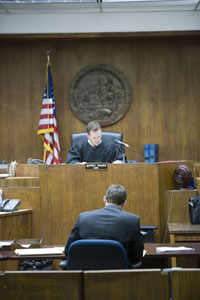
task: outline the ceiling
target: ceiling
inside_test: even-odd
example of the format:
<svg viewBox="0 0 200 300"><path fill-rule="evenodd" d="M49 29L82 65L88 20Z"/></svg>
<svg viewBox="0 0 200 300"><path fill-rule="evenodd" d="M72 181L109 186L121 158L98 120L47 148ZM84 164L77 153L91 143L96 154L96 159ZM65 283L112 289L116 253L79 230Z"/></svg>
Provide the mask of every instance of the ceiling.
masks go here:
<svg viewBox="0 0 200 300"><path fill-rule="evenodd" d="M91 13L97 12L101 13L128 12L165 11L200 11L200 0L0 0L0 14L41 14L56 13L60 14L67 13Z"/></svg>

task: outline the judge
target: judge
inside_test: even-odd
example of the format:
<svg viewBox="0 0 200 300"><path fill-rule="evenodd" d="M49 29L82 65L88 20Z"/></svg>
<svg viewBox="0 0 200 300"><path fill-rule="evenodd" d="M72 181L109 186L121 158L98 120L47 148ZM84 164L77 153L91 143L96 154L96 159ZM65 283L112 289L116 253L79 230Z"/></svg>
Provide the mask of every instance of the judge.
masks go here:
<svg viewBox="0 0 200 300"><path fill-rule="evenodd" d="M116 144L113 142L102 141L101 136L101 127L99 123L95 121L89 122L86 128L88 141L86 141L75 144L71 147L68 153L66 163L69 164L82 164L94 162L120 163L122 163L123 158L123 154L118 144Z"/></svg>

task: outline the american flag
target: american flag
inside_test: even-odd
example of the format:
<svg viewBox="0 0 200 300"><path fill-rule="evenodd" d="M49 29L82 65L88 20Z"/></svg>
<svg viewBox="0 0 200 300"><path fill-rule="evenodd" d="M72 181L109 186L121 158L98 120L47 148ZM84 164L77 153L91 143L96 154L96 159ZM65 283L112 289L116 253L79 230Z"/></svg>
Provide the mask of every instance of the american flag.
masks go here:
<svg viewBox="0 0 200 300"><path fill-rule="evenodd" d="M60 149L58 133L56 117L55 103L53 85L52 81L51 68L50 59L48 55L47 70L47 72L46 85L42 103L42 107L40 115L40 119L37 134L43 139L44 151L44 157L43 159L46 164L60 164L61 162L60 153Z"/></svg>

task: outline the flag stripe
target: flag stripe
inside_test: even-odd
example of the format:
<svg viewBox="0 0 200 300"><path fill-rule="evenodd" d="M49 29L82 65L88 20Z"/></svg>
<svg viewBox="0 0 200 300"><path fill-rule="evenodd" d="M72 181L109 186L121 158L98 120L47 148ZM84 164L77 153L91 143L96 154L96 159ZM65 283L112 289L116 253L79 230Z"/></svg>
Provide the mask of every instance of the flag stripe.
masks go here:
<svg viewBox="0 0 200 300"><path fill-rule="evenodd" d="M45 118L44 119L40 119L39 123L39 127L41 125L45 125L46 123L46 125L50 124L54 125L54 123L53 119Z"/></svg>

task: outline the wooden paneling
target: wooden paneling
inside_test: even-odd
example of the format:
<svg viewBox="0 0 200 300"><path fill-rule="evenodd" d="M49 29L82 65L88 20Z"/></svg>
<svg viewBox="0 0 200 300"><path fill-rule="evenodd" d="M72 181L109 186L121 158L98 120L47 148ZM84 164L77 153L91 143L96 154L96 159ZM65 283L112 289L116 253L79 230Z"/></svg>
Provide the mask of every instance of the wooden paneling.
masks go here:
<svg viewBox="0 0 200 300"><path fill-rule="evenodd" d="M189 198L191 197L195 197L197 194L197 190L174 190L170 191L166 191L165 194L165 219L166 223L190 223L189 206Z"/></svg>
<svg viewBox="0 0 200 300"><path fill-rule="evenodd" d="M160 220L161 236L164 237L166 228L166 221L164 217L166 215L165 198L165 191L168 190L174 190L178 188L179 187L176 183L173 177L174 172L178 165L183 165L181 164L187 165L191 170L193 174L193 162L191 161L177 161L175 162L158 163L158 172L159 190L160 208L159 206L160 211L159 213L161 217Z"/></svg>
<svg viewBox="0 0 200 300"><path fill-rule="evenodd" d="M176 270L172 271L172 296L173 300L186 300L190 299L191 300L197 300L199 299L200 291L200 283L199 285L200 279L200 270L198 269L185 269L181 270Z"/></svg>
<svg viewBox="0 0 200 300"><path fill-rule="evenodd" d="M36 300L34 299L43 300L62 300L66 299L81 300L82 298L82 280L81 271L68 272L62 271L42 271L38 272L22 271L15 272L6 272L0 276L0 298L9 300L13 299L13 297L17 300L21 299L28 300Z"/></svg>
<svg viewBox="0 0 200 300"><path fill-rule="evenodd" d="M176 160L185 159L200 160L198 132L200 101L199 79L200 75L200 40L195 37L169 37L157 38L152 36L140 38L128 36L124 37L96 38L91 37L73 38L39 37L32 40L30 36L16 39L1 38L0 59L0 76L1 80L0 99L0 117L2 126L0 131L1 147L0 160L4 159L8 162L15 159L19 163L25 163L29 157L43 159L43 148L42 141L37 135L37 130L45 83L46 61L46 49L50 49L57 115L62 160L64 163L70 144L70 133L85 130L85 125L75 117L68 104L70 85L75 75L83 68L89 65L100 63L109 64L118 69L125 75L132 89L131 104L128 111L124 117L114 125L106 127L105 130L123 131L124 135L124 141L131 145L142 156L144 143L158 143L160 147L160 160L172 159ZM128 159L136 159L133 151L126 149Z"/></svg>
<svg viewBox="0 0 200 300"><path fill-rule="evenodd" d="M33 210L33 238L43 238L43 244L55 244L60 245L65 244L68 236L72 227L76 221L80 212L101 208L103 207L103 198L108 187L112 184L122 184L126 189L128 193L127 204L124 209L130 212L137 214L141 217L141 225L154 225L159 228L155 232L155 241L159 242L163 240L166 227L165 202L164 192L172 187L175 188L175 183L173 179L173 173L178 164L177 162L161 163L160 164L145 163L117 165L109 164L107 170L86 170L84 165L67 165L39 166L39 179L34 181L36 186L29 186L28 178L26 178L26 166L28 174L33 174L36 166L35 165L17 165L16 172L19 176L23 175L24 177L16 177L10 188L8 182L13 178L2 179L0 182L4 186L3 191L4 198L17 198L21 199L20 208L29 208ZM189 161L184 163L187 164L192 165ZM24 188L22 186L22 178L23 178ZM193 194L197 192L189 192ZM17 185L13 186L14 182ZM177 193L182 193L178 190Z"/></svg>
<svg viewBox="0 0 200 300"><path fill-rule="evenodd" d="M1 180L0 183L0 187L3 188L10 188L15 187L17 186L18 188L23 187L39 187L39 178L37 177L9 177L5 180Z"/></svg>
<svg viewBox="0 0 200 300"><path fill-rule="evenodd" d="M0 215L0 240L6 240L21 239L25 238L27 239L32 238L32 210L20 210L18 211L9 213L7 212L1 212Z"/></svg>
<svg viewBox="0 0 200 300"><path fill-rule="evenodd" d="M112 184L121 184L127 189L128 194L126 210L141 216L141 224L157 225L159 229L157 233L159 240L160 225L158 188L157 167L155 164L138 164L116 165L109 164L107 170L85 170L85 165L45 166L40 168L41 204L40 216L41 228L41 235L46 243L55 244L65 244L69 233L72 227L75 223L80 212L101 208L103 207L103 197L108 187Z"/></svg>
<svg viewBox="0 0 200 300"><path fill-rule="evenodd" d="M40 223L40 212L41 208L40 199L40 188L38 187L22 187L18 188L17 184L17 180L15 181L16 185L17 186L10 188L3 188L3 195L5 199L8 198L10 199L15 198L20 199L21 201L19 208L22 209L31 209L33 210L32 223L32 237L35 238L42 238L41 234ZM4 239L8 239L8 237L6 238ZM14 237L17 238L17 236Z"/></svg>
<svg viewBox="0 0 200 300"><path fill-rule="evenodd" d="M153 300L157 299L168 300L169 298L169 274L162 273L161 270L155 269L153 270L140 270L118 271L106 271L92 271L84 272L84 299L91 300L95 299L100 300L102 299L107 300L114 299L119 300L123 299L130 300L134 299L135 300Z"/></svg>
<svg viewBox="0 0 200 300"><path fill-rule="evenodd" d="M17 164L16 167L16 172L15 176L18 177L29 177L27 176L34 177L39 177L39 171L40 165L36 164Z"/></svg>

